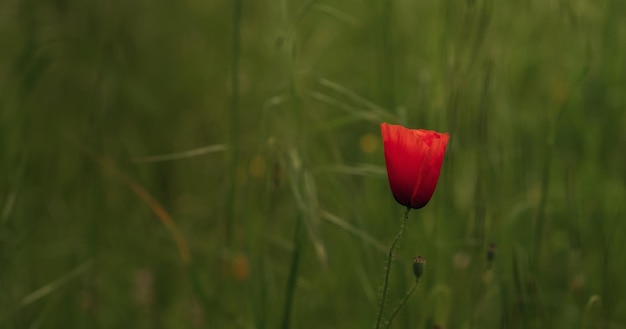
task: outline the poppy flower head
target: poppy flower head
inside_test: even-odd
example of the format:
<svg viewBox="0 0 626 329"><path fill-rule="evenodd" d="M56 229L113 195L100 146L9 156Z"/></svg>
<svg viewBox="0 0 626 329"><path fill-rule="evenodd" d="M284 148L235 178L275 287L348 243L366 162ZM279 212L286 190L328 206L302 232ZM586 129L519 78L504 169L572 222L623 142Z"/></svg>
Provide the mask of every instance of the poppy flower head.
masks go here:
<svg viewBox="0 0 626 329"><path fill-rule="evenodd" d="M439 133L431 130L415 129L409 129L399 125L392 125L381 123L381 132L383 140L385 159L390 187L397 202L404 206L416 209L424 207L432 196L439 178L445 152L449 138L448 133Z"/></svg>

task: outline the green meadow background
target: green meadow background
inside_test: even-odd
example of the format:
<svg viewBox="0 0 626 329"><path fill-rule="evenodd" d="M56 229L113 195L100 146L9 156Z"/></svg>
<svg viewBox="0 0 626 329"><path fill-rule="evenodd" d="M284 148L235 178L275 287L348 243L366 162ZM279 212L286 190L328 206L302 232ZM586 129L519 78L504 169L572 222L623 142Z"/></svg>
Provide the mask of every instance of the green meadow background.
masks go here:
<svg viewBox="0 0 626 329"><path fill-rule="evenodd" d="M411 269L413 257L423 255L428 262L418 288L396 318L391 328L626 328L626 229L626 3L617 0L443 1L380 0L184 1L149 1L9 0L0 2L0 328L373 328L388 246L398 230L403 209L393 199L387 182L379 123L384 122L448 132L451 136L437 190L426 208L411 211L408 230L395 257L385 311L387 317L415 281ZM494 261L486 260L489 243L497 245Z"/></svg>

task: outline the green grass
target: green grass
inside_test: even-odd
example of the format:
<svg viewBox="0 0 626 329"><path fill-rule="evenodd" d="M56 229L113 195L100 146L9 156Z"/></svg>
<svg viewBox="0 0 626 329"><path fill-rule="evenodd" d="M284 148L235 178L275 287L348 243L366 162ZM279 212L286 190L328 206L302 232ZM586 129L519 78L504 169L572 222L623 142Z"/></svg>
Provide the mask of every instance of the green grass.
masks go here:
<svg viewBox="0 0 626 329"><path fill-rule="evenodd" d="M626 194L626 61L626 5L614 0L504 2L488 0L448 1L177 1L158 3L143 0L98 2L68 1L4 1L0 8L0 328L373 328L388 247L399 228L403 207L395 203L388 186L378 124L384 122L448 132L451 138L437 190L428 206L412 213L390 272L386 317L413 286L412 259L421 254L428 260L418 287L394 319L392 328L626 328L625 242ZM485 257L490 242L499 246L492 265Z"/></svg>

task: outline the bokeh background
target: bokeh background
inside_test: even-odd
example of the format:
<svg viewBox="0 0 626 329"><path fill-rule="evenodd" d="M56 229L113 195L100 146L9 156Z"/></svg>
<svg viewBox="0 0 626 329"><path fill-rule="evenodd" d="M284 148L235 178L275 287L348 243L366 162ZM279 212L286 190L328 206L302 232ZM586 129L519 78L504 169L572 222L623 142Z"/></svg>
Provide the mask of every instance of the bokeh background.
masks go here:
<svg viewBox="0 0 626 329"><path fill-rule="evenodd" d="M387 184L379 122L450 132L451 138L437 190L427 207L413 212L392 269L387 315L413 284L412 257L423 254L428 263L417 290L393 323L393 328L626 328L625 240L626 193L626 3L617 0L535 1L284 0L280 1L149 1L8 0L0 2L0 328L371 328L374 324L387 246L399 228L403 208L394 201ZM497 245L492 263L485 256L490 242Z"/></svg>

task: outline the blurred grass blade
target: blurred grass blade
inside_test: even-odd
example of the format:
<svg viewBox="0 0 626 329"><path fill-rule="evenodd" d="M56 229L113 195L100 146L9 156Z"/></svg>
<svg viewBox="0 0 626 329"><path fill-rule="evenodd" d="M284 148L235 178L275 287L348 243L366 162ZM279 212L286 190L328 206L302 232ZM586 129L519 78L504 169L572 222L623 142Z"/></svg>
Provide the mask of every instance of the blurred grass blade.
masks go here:
<svg viewBox="0 0 626 329"><path fill-rule="evenodd" d="M185 151L173 153L158 155L143 157L133 158L133 162L138 163L146 163L167 161L176 160L194 157L198 156L227 150L228 148L226 144L217 144Z"/></svg>
<svg viewBox="0 0 626 329"><path fill-rule="evenodd" d="M21 182L22 174L23 174L26 161L23 158L14 177L13 187L8 193L6 197L2 211L0 215L0 223L6 223L8 220L11 214L17 198L18 192Z"/></svg>
<svg viewBox="0 0 626 329"><path fill-rule="evenodd" d="M2 223L6 223L8 219L15 203L15 201L17 197L17 193L15 190L10 192L9 193L6 198L2 212L1 216L0 218Z"/></svg>
<svg viewBox="0 0 626 329"><path fill-rule="evenodd" d="M320 171L326 171L344 174L362 176L378 176L385 177L387 173L385 167L381 166L374 165L368 164L363 164L356 166L339 165L331 166L325 166L318 169Z"/></svg>
<svg viewBox="0 0 626 329"><path fill-rule="evenodd" d="M319 220L317 217L317 209L319 209L319 201L317 197L317 188L312 173L304 168L300 155L297 149L294 148L289 151L290 162L293 173L293 179L290 179L290 184L293 195L300 211L305 215L303 219L307 229L309 237L314 246L316 254L321 264L327 265L327 258L326 249L319 233Z"/></svg>
<svg viewBox="0 0 626 329"><path fill-rule="evenodd" d="M296 220L294 231L293 244L294 242L294 249L292 255L285 293L285 297L283 309L282 322L281 328L286 329L290 328L293 305L293 301L295 293L295 289L299 271L300 260L303 247L302 228L303 214L301 213Z"/></svg>
<svg viewBox="0 0 626 329"><path fill-rule="evenodd" d="M303 172L304 186L304 190L307 202L307 207L301 210L307 213L305 222L306 224L318 258L323 265L327 265L327 256L326 249L319 232L319 219L317 211L319 208L318 192L316 183L311 172L307 170Z"/></svg>
<svg viewBox="0 0 626 329"><path fill-rule="evenodd" d="M360 283L367 300L371 303L375 303L376 301L376 296L377 298L376 292L369 278L369 272L364 269L363 267L359 267L357 271L355 272Z"/></svg>
<svg viewBox="0 0 626 329"><path fill-rule="evenodd" d="M313 91L310 95L314 99L331 106L336 107L358 118L362 119L376 123L380 121L378 117L372 113L355 109L355 108L345 103L335 99L325 94L318 92Z"/></svg>
<svg viewBox="0 0 626 329"><path fill-rule="evenodd" d="M316 3L314 8L320 11L331 17L355 27L359 26L359 22L356 18L345 13L329 5L321 3Z"/></svg>
<svg viewBox="0 0 626 329"><path fill-rule="evenodd" d="M264 112L269 110L270 109L278 106L283 105L289 101L288 95L284 95L280 94L282 95L278 95L271 97L264 102L262 107Z"/></svg>
<svg viewBox="0 0 626 329"><path fill-rule="evenodd" d="M171 216L163 206L142 186L127 175L120 171L114 163L106 158L90 151L87 151L95 160L100 166L111 174L119 179L145 203L161 221L164 226L170 233L174 240L183 263L187 264L190 259L190 254L188 245L184 237L176 225Z"/></svg>
<svg viewBox="0 0 626 329"><path fill-rule="evenodd" d="M310 11L317 0L309 0L302 5L295 16L294 23L295 24L299 23L309 11Z"/></svg>
<svg viewBox="0 0 626 329"><path fill-rule="evenodd" d="M345 87L337 83L325 78L318 78L317 81L318 84L335 92L351 100L357 104L369 110L368 113L378 122L389 121L391 122L398 121L397 117L390 113L382 107L377 105Z"/></svg>
<svg viewBox="0 0 626 329"><path fill-rule="evenodd" d="M345 220L339 217L324 210L320 210L320 217L337 226L343 229L349 233L359 238L364 242L374 247L378 250L384 253L387 252L387 247L369 235L365 232L355 227Z"/></svg>
<svg viewBox="0 0 626 329"><path fill-rule="evenodd" d="M89 269L93 265L93 261L90 260L83 263L64 275L22 298L19 304L19 308L26 306L40 299L53 292L74 278L80 275Z"/></svg>
<svg viewBox="0 0 626 329"><path fill-rule="evenodd" d="M603 311L602 298L598 295L594 293L589 299L584 309L583 317L582 322L581 329L593 328L604 328L604 320L602 317Z"/></svg>

